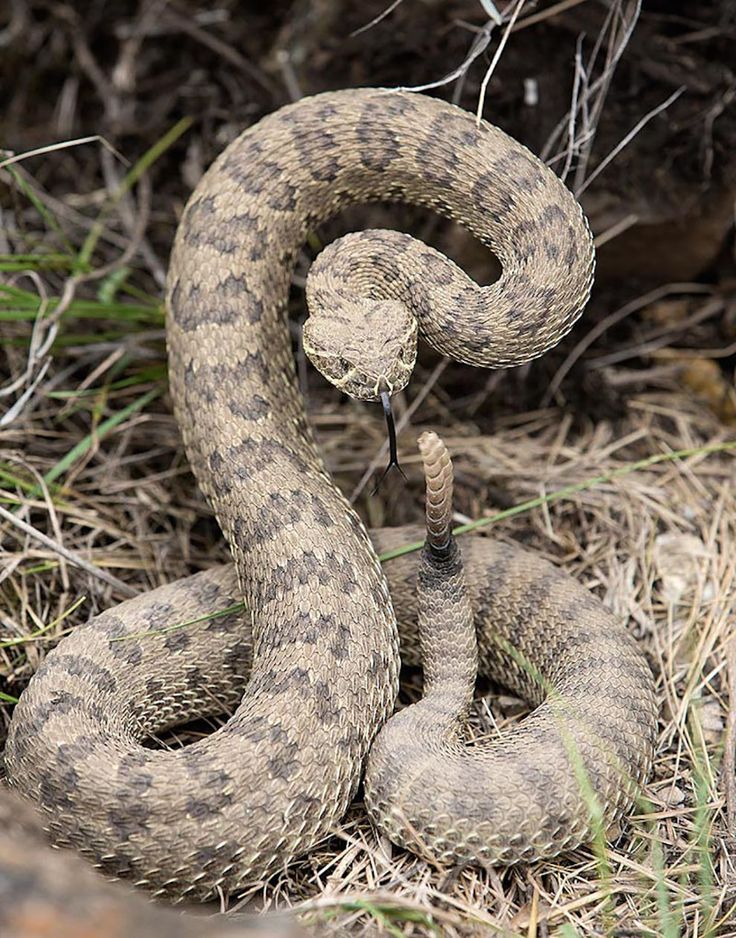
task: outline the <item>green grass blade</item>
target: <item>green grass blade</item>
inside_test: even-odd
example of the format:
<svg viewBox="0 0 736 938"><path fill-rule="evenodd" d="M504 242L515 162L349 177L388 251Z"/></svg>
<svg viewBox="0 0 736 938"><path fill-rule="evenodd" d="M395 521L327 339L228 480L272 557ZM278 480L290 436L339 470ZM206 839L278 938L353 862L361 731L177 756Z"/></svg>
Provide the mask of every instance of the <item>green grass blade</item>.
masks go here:
<svg viewBox="0 0 736 938"><path fill-rule="evenodd" d="M180 136L187 131L193 122L191 118L185 117L179 121L150 148L136 162L129 172L125 175L94 223L82 246L78 255L78 270L82 269L90 264L92 255L104 230L106 220L110 213L130 189L136 184L141 177Z"/></svg>
<svg viewBox="0 0 736 938"><path fill-rule="evenodd" d="M51 469L44 476L44 480L48 483L54 482L61 476L79 459L88 452L94 441L104 438L109 432L122 423L133 414L143 409L156 398L162 394L162 388L153 388L126 407L101 423L94 433L88 434L75 446Z"/></svg>
<svg viewBox="0 0 736 938"><path fill-rule="evenodd" d="M523 502L488 517L479 519L459 526L453 529L455 536L467 533L495 524L502 520L524 513L532 509L567 498L574 494L592 489L597 486L658 464L685 458L727 452L736 450L736 440L707 446L691 448L654 455L549 493ZM423 541L418 541L383 553L378 558L383 562L423 549Z"/></svg>

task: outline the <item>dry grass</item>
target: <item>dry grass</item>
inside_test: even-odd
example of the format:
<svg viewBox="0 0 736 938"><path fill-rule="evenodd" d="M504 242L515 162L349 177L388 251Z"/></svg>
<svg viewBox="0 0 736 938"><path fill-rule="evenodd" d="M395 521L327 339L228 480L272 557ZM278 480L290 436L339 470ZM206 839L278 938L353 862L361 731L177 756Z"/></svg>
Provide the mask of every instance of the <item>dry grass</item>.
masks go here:
<svg viewBox="0 0 736 938"><path fill-rule="evenodd" d="M334 839L254 897L268 908L302 901L309 913L339 912L340 923L383 922L398 934L432 934L431 921L447 936L500 933L536 935L568 925L570 934L716 935L736 900L732 854L734 794L722 765L728 719L729 681L736 680L736 669L728 657L736 606L736 496L733 453L724 452L662 463L594 487L495 525L493 535L517 539L552 558L603 598L622 617L628 617L657 674L662 707L658 761L639 813L601 857L587 849L544 866L495 875L468 869L450 875L378 842L358 805ZM117 581L142 590L225 558L225 550L192 484L166 397L151 399L163 379L113 388L120 339L59 348L55 357L56 390L39 395L2 437L0 497L15 521L4 518L0 657L5 694L15 696L43 654L66 630L125 595ZM624 468L644 456L721 442L727 434L709 409L676 389L677 366L670 366L669 386L631 395L627 417L614 428L604 421L575 430L572 419L556 408L498 416L492 435L450 413L441 378L427 390L428 369L416 393L424 398L399 440L404 453L411 454L420 425L440 428L453 453L459 476L459 522L490 514L488 487L517 503ZM340 403L321 388L312 391L312 414L332 471L349 491L383 444L382 418L370 408ZM376 499L360 496L366 515L378 522L396 515L400 499L405 520L421 516L420 486L415 457L407 456L411 498L397 481ZM476 731L490 735L520 711L517 702L492 693L479 704ZM140 350L148 368L164 355L159 332L142 329L121 347ZM98 372L93 394L81 394L79 381L60 377L81 356L85 373ZM44 482L89 428L90 446L49 484ZM148 402L100 437L93 430L146 397ZM28 328L21 325L8 330L20 338ZM19 521L44 535L43 542Z"/></svg>
<svg viewBox="0 0 736 938"><path fill-rule="evenodd" d="M451 877L404 853L387 853L358 813L344 838L346 847L337 858L330 849L308 861L313 875L320 870L324 893L307 907L317 907L357 889L362 896L401 897L412 909L431 911L443 935L486 934L495 929L513 934L541 934L567 924L571 934L701 935L726 933L736 896L727 803L734 796L726 782L734 772L722 766L728 714L729 647L736 609L736 495L733 453L706 457L698 456L636 472L497 526L493 535L520 539L564 565L622 617L628 617L657 675L662 707L659 750L654 774L637 816L601 855L587 850L536 869L513 870L502 877L466 869ZM479 517L487 507L475 491L490 479L519 502L602 474L620 471L644 454L697 446L709 432L711 441L723 436L721 428L697 403L671 390L639 394L630 400L630 416L617 433L603 423L574 434L568 421L552 410L509 417L493 436L478 436L474 427L457 422L445 434L462 481L463 517ZM478 707L478 732L491 734L519 709L508 697L490 697ZM441 405L429 395L421 416L423 425L442 426ZM355 452L364 429L349 427L349 450ZM486 702L494 706L495 720L488 719Z"/></svg>
<svg viewBox="0 0 736 938"><path fill-rule="evenodd" d="M727 318L728 296L716 286L676 284L614 308L598 305L604 327L582 325L549 374L543 365L488 377L428 358L422 360L413 387L399 405L400 445L410 480L406 487L395 478L371 499L367 468L383 464L384 427L378 409L340 401L304 366L299 370L328 466L370 525L399 524L421 517L421 489L414 440L424 426L440 431L455 457L459 524L577 484L578 490L496 523L491 536L518 540L562 565L630 624L655 670L662 707L656 767L635 817L606 843L533 868L494 872L439 870L378 840L358 804L328 843L234 906L299 907L307 920L394 935L675 936L736 935L736 797L734 767L736 716L728 707L736 684L736 462L732 449L692 455L625 471L648 456L720 446L733 438L719 405L735 394L727 381L698 398L683 383L687 360L663 347L693 342L719 355L711 332L701 332L715 315ZM44 184L56 152L0 170L0 184L10 192L0 257L0 376L6 389L0 433L0 743L16 698L44 655L67 630L126 596L227 559L227 551L189 473L167 394L160 288L165 261L157 245L168 243L175 220L171 204L165 221L155 214L145 171L186 128L177 123L130 169L100 149L99 189ZM599 72L578 58L580 77L570 111L548 145L559 166L585 166L610 81L602 80L640 10L637 4L614 4L597 52L608 64ZM520 703L494 689L478 702L473 732L490 737L524 712ZM613 417L598 417L600 401L575 401L580 361L615 401ZM688 306L683 318L656 325L663 296ZM627 359L607 328L640 316L628 334ZM518 29L538 21L514 2ZM80 35L79 60L94 72ZM417 693L417 675L410 675L406 699ZM191 23L196 41L206 42L207 31ZM185 29L170 10L168 28ZM246 74L253 68L246 60L233 61ZM196 146L187 154L196 175Z"/></svg>

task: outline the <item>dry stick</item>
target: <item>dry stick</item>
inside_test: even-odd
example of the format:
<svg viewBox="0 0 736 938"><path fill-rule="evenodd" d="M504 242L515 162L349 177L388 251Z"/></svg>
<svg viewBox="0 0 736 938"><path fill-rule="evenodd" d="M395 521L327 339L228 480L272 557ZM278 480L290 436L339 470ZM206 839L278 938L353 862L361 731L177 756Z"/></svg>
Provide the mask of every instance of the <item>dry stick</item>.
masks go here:
<svg viewBox="0 0 736 938"><path fill-rule="evenodd" d="M27 26L30 19L30 13L27 4L19 0L11 1L10 8L10 19L6 27L0 30L0 48L10 47L23 32Z"/></svg>
<svg viewBox="0 0 736 938"><path fill-rule="evenodd" d="M148 3L140 4L135 19L125 33L115 30L117 36L120 40L120 51L111 70L111 75L114 86L124 92L132 92L136 89L138 68L137 63L148 32L155 26L169 0L149 0Z"/></svg>
<svg viewBox="0 0 736 938"><path fill-rule="evenodd" d="M128 350L127 345L121 344L104 357L100 363L99 361L78 385L62 405L55 418L58 422L62 418L68 416L72 409L76 407L82 394L94 384L100 376L104 374L122 358L127 354Z"/></svg>
<svg viewBox="0 0 736 938"><path fill-rule="evenodd" d="M580 90L587 77L583 64L582 45L582 36L578 36L576 47L572 96L568 119L568 140L563 168L560 174L561 181L565 182L572 166L573 157L577 150L576 135L576 119L579 103Z"/></svg>
<svg viewBox="0 0 736 938"><path fill-rule="evenodd" d="M662 350L662 354L659 357L663 359L667 359L671 358L676 360L691 359L712 359L727 358L736 354L736 342L723 347L709 348L678 348L674 346L669 346Z"/></svg>
<svg viewBox="0 0 736 938"><path fill-rule="evenodd" d="M449 73L440 79L420 85L410 86L397 86L392 90L403 91L420 92L444 86L457 79L464 79L473 62L484 52L490 43L493 30L496 25L495 20L489 20L478 32L464 61Z"/></svg>
<svg viewBox="0 0 736 938"><path fill-rule="evenodd" d="M493 0L479 0L480 3L489 20L500 26L503 24L503 20L502 16L497 9Z"/></svg>
<svg viewBox="0 0 736 938"><path fill-rule="evenodd" d="M27 365L19 377L0 388L0 399L15 393L25 385L24 389L15 402L0 418L0 428L10 424L23 409L46 374L52 360L49 351L56 337L58 326L53 316L46 317L48 302L44 283L35 271L28 271L19 275L29 277L36 286L40 300L38 312L33 324L28 348Z"/></svg>
<svg viewBox="0 0 736 938"><path fill-rule="evenodd" d="M552 503L576 494L663 462L671 462L675 460L693 457L704 457L712 453L724 453L736 450L736 441L732 441L656 454L603 473L583 481L566 486L548 494L535 497L498 512L493 515L475 520L454 528L452 533L457 536L484 528L500 521ZM379 559L384 562L422 549L424 541L417 541L388 551L379 555Z"/></svg>
<svg viewBox="0 0 736 938"><path fill-rule="evenodd" d="M145 172L138 180L136 190L137 199L133 195L132 190L127 191L119 201L119 213L121 221L128 234L129 259L133 257L133 250L138 249L142 257L149 265L153 278L160 287L165 286L166 272L146 236L150 218L152 186L149 175ZM114 168L103 151L101 161L108 191L114 194L122 186L123 180L115 175Z"/></svg>
<svg viewBox="0 0 736 938"><path fill-rule="evenodd" d="M513 31L517 32L530 26L547 19L583 3L587 2L587 0L560 0L562 1L544 10L526 17L515 25Z"/></svg>
<svg viewBox="0 0 736 938"><path fill-rule="evenodd" d="M96 219L86 215L54 196L39 183L37 179L19 165L15 170L25 187L32 191L35 195L57 219L62 219L69 222L82 231L87 232L96 226ZM100 236L100 240L104 240L108 244L121 250L127 245L127 237L107 228ZM126 160L124 165L129 166L131 161ZM19 155L24 158L27 154Z"/></svg>
<svg viewBox="0 0 736 938"><path fill-rule="evenodd" d="M511 17L507 28L503 35L496 51L483 79L480 90L476 116L477 125L480 125L484 106L487 87L504 50L514 25L526 0L518 0L517 5Z"/></svg>
<svg viewBox="0 0 736 938"><path fill-rule="evenodd" d="M369 22L350 33L348 38L353 38L372 28L393 12L404 0L394 0L391 4Z"/></svg>
<svg viewBox="0 0 736 938"><path fill-rule="evenodd" d="M91 48L76 15L68 17L72 33L70 38L77 64L95 88L99 101L104 102L105 112L105 118L108 125L114 127L120 124L123 113L122 91L116 84L111 81L106 72L100 65Z"/></svg>
<svg viewBox="0 0 736 938"><path fill-rule="evenodd" d="M641 339L639 343L616 352L591 358L588 363L591 368L608 367L630 359L653 355L657 352L660 359L668 359L682 364L683 360L696 359L715 359L732 356L736 351L736 342L721 348L679 348L673 344L672 332L685 333L690 323L698 323L722 311L725 305L719 297L702 308L699 314L689 317L689 319L657 336Z"/></svg>
<svg viewBox="0 0 736 938"><path fill-rule="evenodd" d="M641 341L647 343L655 339L666 337L672 342L676 334L687 334L706 321L719 314L724 310L725 300L720 295L709 296L709 287L705 284L705 288L704 295L705 302L696 311L684 318L678 319L673 316L671 321L665 321L663 325L658 325L642 334ZM598 362L602 356L591 361Z"/></svg>
<svg viewBox="0 0 736 938"><path fill-rule="evenodd" d="M195 40L213 51L251 77L264 90L275 99L279 98L278 90L275 85L267 75L230 45L200 27L188 16L182 15L169 7L164 14L163 19L168 22L175 28L189 35Z"/></svg>
<svg viewBox="0 0 736 938"><path fill-rule="evenodd" d="M663 102L644 115L631 130L601 162L595 169L575 191L578 198L598 176L640 131L643 127L677 100L686 89L684 85L679 88Z"/></svg>
<svg viewBox="0 0 736 938"><path fill-rule="evenodd" d="M279 66L286 89L292 102L296 102L305 96L300 85L296 71L294 68L290 52L286 49L278 49L275 54L276 60Z"/></svg>
<svg viewBox="0 0 736 938"><path fill-rule="evenodd" d="M48 153L84 144L96 142L100 143L125 164L128 165L128 161L108 142L106 138L100 135L93 135L85 137L79 138L68 141L64 141L54 144L46 145L35 149L12 155L0 160L0 169L38 155L44 155Z"/></svg>
<svg viewBox="0 0 736 938"><path fill-rule="evenodd" d="M46 481L38 470L19 455L11 453L5 456L6 461L15 462L32 475L41 494L46 508L53 533L60 544L63 535L57 512ZM63 556L59 564L63 588L66 593L70 588L69 573Z"/></svg>
<svg viewBox="0 0 736 938"><path fill-rule="evenodd" d="M32 538L36 540L59 556L81 569L111 586L124 595L131 597L137 595L137 591L111 574L99 568L36 529L0 505L0 517L19 529Z"/></svg>
<svg viewBox="0 0 736 938"><path fill-rule="evenodd" d="M734 703L736 699L736 636L732 636L726 644L726 656L730 705L728 709L725 738L724 760L723 774L726 803L727 827L730 838L736 841L736 707Z"/></svg>
<svg viewBox="0 0 736 938"><path fill-rule="evenodd" d="M65 280L63 290L56 307L48 317L42 319L39 313L34 322L29 358L34 355L33 346L33 337L36 332L37 326L41 323L48 328L43 346L43 354L50 348L57 334L59 320L63 316L75 297L77 286L81 283L93 278L93 274L74 274ZM30 381L28 386L11 408L0 418L0 428L9 425L15 421L28 403L32 398L33 393L45 374L51 362L50 357L41 363L40 369L43 373ZM26 272L30 276L32 272Z"/></svg>
<svg viewBox="0 0 736 938"><path fill-rule="evenodd" d="M597 98L593 102L588 121L589 132L584 144L576 170L573 191L577 194L579 187L584 183L588 164L601 115L614 75L622 56L630 41L639 18L641 10L641 0L634 0L629 21L627 23L622 12L623 32L618 44L608 55L608 60L600 78L590 86L591 97L600 88ZM590 62L592 68L598 49L598 42ZM614 9L620 10L622 4L617 4L611 11L612 18ZM587 100L584 96L583 103L587 107ZM616 39L612 26L612 39Z"/></svg>
<svg viewBox="0 0 736 938"><path fill-rule="evenodd" d="M625 25L622 37L615 46L617 39L613 24L615 13L620 11L621 4L617 3L612 7L599 34L590 57L586 78L593 73L604 35L610 30L612 35L607 58L602 74L590 83L586 80L577 100L573 99L570 110L558 123L550 135L540 154L540 158L549 164L554 163L573 149L579 158L575 174L575 183L571 187L576 193L578 185L582 184L605 100L614 74L623 53L630 40L640 12L639 0L633 4L633 13L628 23L620 16ZM569 133L571 118L570 111L580 111L581 130L577 140L568 140L566 149L552 157L553 147L561 133L567 128ZM582 37L578 38L575 65L576 74L584 72L582 61Z"/></svg>
<svg viewBox="0 0 736 938"><path fill-rule="evenodd" d="M554 375L542 400L542 407L548 406L570 370L585 351L607 330L633 313L673 293L707 294L711 292L710 288L694 283L670 283L657 288L633 300L611 313L592 328L572 349Z"/></svg>
<svg viewBox="0 0 736 938"><path fill-rule="evenodd" d="M594 244L596 249L613 240L635 225L639 223L640 218L638 214L634 213L629 213L599 234L594 237Z"/></svg>
<svg viewBox="0 0 736 938"><path fill-rule="evenodd" d="M578 36L576 47L575 70L582 70L586 79L577 101L572 100L570 108L579 111L582 124L582 130L576 141L572 141L577 154L583 145L589 145L590 138L594 137L597 130L596 126L589 123L590 114L588 104L600 86L605 74L592 81L589 80L593 73L600 43L610 24L610 12L604 23L592 52L587 70L583 66L582 58L584 34ZM542 160L550 164L561 158L565 151L552 156L553 148L567 126L569 131L570 114L569 110L557 124L549 136L539 155Z"/></svg>

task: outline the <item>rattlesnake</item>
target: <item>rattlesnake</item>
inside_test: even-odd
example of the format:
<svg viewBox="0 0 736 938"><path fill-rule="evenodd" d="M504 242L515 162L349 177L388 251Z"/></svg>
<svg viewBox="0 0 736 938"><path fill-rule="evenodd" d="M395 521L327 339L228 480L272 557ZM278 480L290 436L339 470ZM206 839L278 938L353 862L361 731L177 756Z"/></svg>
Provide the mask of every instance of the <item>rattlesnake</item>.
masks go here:
<svg viewBox="0 0 736 938"><path fill-rule="evenodd" d="M267 117L229 146L198 184L181 219L171 260L167 297L171 392L190 462L232 549L240 588L232 567L208 571L125 603L74 631L47 657L16 708L5 752L10 784L42 808L53 841L82 850L104 869L164 894L204 897L257 882L324 837L349 806L375 733L394 707L400 654L394 607L401 623L402 655L417 658L413 563L404 557L385 565L392 597L368 535L320 463L297 387L285 314L292 265L309 229L352 201L407 200L459 219L497 253L504 270L499 282L481 289L440 254L396 232L365 232L340 242L316 265L309 300L331 308L313 312L305 333L310 354L334 382L365 399L403 386L413 360L416 323L404 310L410 304L422 336L440 352L477 365L510 366L540 355L572 326L589 294L593 263L591 236L578 205L552 172L502 132L441 101L407 93L354 89L307 98ZM461 816L466 846L493 832L478 859L507 862L543 856L580 842L591 833L590 804L581 793L581 771L609 820L624 810L651 763L655 705L650 671L631 639L594 597L548 564L516 549L476 539L464 546L466 577L479 637L479 669L543 706L506 741L494 742L493 780L502 791L483 819L470 802L476 779L451 777L450 797ZM164 727L237 706L227 724L205 739L178 751L152 751L139 741ZM377 760L369 798L380 816L393 773ZM243 595L248 609L167 633L166 626L226 608ZM417 529L394 529L373 536L378 550L419 537ZM446 831L430 824L430 846L445 861ZM398 814L386 806L382 819L393 830Z"/></svg>

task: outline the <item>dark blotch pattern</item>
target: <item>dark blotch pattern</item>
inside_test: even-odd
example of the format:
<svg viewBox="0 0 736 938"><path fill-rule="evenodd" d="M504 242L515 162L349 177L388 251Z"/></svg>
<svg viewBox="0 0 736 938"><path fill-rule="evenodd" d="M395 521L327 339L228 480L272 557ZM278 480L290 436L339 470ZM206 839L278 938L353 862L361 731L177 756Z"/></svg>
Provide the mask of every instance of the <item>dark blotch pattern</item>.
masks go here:
<svg viewBox="0 0 736 938"><path fill-rule="evenodd" d="M440 352L490 366L523 362L551 347L572 325L587 297L592 269L591 238L575 201L544 167L514 142L442 101L419 95L355 89L299 102L267 118L236 141L204 176L185 210L172 254L167 295L170 387L192 469L234 551L246 612L205 622L206 614L230 606L240 594L232 571L182 581L125 604L110 618L75 631L48 657L16 710L5 753L10 783L48 801L47 825L56 841L75 844L107 867L167 892L210 897L219 887L230 896L281 869L330 831L349 805L372 738L391 711L397 688L397 636L386 583L357 516L352 513L319 462L297 386L286 319L290 272L308 229L354 201L404 199L459 219L496 252L503 268L503 290L480 290L411 239L371 233L362 242L374 296L396 298L410 270L429 326L432 300L447 311L448 325L424 336ZM591 613L569 582L563 589L523 558L514 557L502 574L493 543L483 542L484 562L469 573L476 602L482 592L481 655L484 670L540 697L539 681L530 680L501 639L532 660L566 700L597 714L603 746L583 746L600 799L622 811L630 796L600 753L611 750L639 781L651 757L652 681L620 628L599 608ZM527 730L497 742L506 759L492 776L503 784L497 802L480 818L477 771L437 776L430 761L422 789L453 781L443 800L476 815L457 819L459 835L489 836L494 859L503 862L551 850L540 816L553 792L567 826L553 848L577 844L590 832L569 765L538 723L558 705L551 696ZM184 719L213 715L221 702L234 716L214 733L176 752L144 747L147 737ZM387 564L409 656L417 658L415 584L410 567ZM400 759L389 765L382 794L419 747L404 733ZM340 296L349 297L350 264L344 263L337 278ZM179 631L161 631L178 622L191 623ZM430 849L450 839L445 830Z"/></svg>

